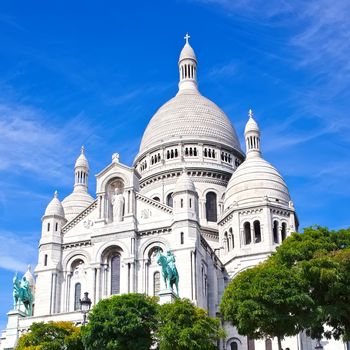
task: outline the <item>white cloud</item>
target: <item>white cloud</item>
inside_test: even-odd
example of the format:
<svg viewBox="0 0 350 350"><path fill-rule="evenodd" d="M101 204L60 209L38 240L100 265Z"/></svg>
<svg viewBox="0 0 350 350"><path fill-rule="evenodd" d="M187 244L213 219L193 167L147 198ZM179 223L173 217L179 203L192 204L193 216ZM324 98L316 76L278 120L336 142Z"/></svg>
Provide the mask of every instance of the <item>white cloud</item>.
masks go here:
<svg viewBox="0 0 350 350"><path fill-rule="evenodd" d="M25 272L27 268L28 264L35 265L37 260L37 242L38 238L37 235L31 233L17 232L0 231L0 240L2 243L1 247L0 264L0 268L5 269L11 271Z"/></svg>

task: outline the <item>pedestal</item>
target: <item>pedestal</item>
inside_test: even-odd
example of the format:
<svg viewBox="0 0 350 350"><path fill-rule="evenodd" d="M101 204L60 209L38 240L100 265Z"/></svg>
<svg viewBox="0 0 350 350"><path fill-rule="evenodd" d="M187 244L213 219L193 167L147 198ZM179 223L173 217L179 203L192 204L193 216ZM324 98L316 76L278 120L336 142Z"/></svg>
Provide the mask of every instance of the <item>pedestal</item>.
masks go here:
<svg viewBox="0 0 350 350"><path fill-rule="evenodd" d="M5 336L1 343L0 349L12 349L14 348L19 337L19 320L25 317L25 313L19 310L11 310L11 311L7 313L8 317L7 327L6 328L5 332Z"/></svg>
<svg viewBox="0 0 350 350"><path fill-rule="evenodd" d="M177 297L177 295L171 290L163 290L159 292L159 302L161 305L166 303L170 303L174 301Z"/></svg>

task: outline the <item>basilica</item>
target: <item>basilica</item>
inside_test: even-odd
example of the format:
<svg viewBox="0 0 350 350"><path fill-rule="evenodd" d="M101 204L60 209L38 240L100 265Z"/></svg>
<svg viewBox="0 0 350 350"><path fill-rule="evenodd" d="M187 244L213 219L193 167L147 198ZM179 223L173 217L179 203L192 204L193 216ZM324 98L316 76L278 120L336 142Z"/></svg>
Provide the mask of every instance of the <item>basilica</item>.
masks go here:
<svg viewBox="0 0 350 350"><path fill-rule="evenodd" d="M42 228L38 254L38 262L34 272L25 273L34 297L33 311L30 315L19 309L9 311L7 329L2 333L0 349L12 349L20 335L28 330L31 323L41 321L70 321L81 325L80 299L86 291L93 305L109 295L136 292L159 296L161 302L171 301L176 292L166 290L157 258L158 251L173 255L178 273L178 292L180 297L189 299L198 306L208 310L209 315L220 317L219 306L224 289L234 276L266 259L287 236L298 229L297 215L286 184L279 172L263 156L263 138L252 111L249 111L244 132L245 153L242 149L234 127L225 113L213 102L199 92L197 78L197 57L186 36L186 41L178 60L179 83L176 95L160 107L150 120L141 140L139 151L132 166L121 163L118 152L112 155L110 163L96 175L96 194L90 194L88 187L89 170L88 151L83 148L75 163L72 193L61 200L56 190L42 217ZM223 321L227 334L220 344L220 350L277 350L277 341L273 339L252 340L238 334L235 328ZM315 348L315 342L302 334L283 341L283 348L310 350ZM324 344L325 349L345 349L342 344Z"/></svg>

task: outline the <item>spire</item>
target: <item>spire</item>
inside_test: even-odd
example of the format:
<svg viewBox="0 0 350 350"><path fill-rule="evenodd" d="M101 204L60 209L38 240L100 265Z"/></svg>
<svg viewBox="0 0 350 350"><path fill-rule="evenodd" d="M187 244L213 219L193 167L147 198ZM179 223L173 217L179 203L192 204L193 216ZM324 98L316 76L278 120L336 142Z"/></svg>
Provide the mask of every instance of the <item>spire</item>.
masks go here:
<svg viewBox="0 0 350 350"><path fill-rule="evenodd" d="M197 90L197 61L195 53L192 47L190 46L189 41L190 37L188 33L184 36L185 44L180 54L179 61L179 72L180 76L179 83L179 91L188 90Z"/></svg>
<svg viewBox="0 0 350 350"><path fill-rule="evenodd" d="M81 153L77 159L75 163L75 178L74 191L82 191L87 192L88 188L88 183L89 165L87 159L85 155L85 148L83 145L81 148Z"/></svg>
<svg viewBox="0 0 350 350"><path fill-rule="evenodd" d="M250 157L260 157L261 155L260 144L260 130L258 126L258 125L254 119L254 117L252 109L249 109L248 114L249 118L245 128L245 134L246 148L247 158Z"/></svg>

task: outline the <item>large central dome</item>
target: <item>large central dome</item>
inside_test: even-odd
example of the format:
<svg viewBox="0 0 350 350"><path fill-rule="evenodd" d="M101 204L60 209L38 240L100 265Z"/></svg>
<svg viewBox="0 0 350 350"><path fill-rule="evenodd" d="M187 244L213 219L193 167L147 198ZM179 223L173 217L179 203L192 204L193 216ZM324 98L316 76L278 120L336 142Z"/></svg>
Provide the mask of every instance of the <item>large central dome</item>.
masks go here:
<svg viewBox="0 0 350 350"><path fill-rule="evenodd" d="M240 146L237 135L230 121L223 111L214 103L200 94L197 89L180 90L176 96L164 104L155 114L150 121L144 133L140 147L140 154L155 146L162 144L166 142L191 140L194 141L210 141L222 144L240 150Z"/></svg>
<svg viewBox="0 0 350 350"><path fill-rule="evenodd" d="M210 143L230 149L235 149L240 155L242 153L237 135L230 121L223 111L214 103L208 99L202 96L198 90L197 77L197 59L193 48L189 45L188 40L189 36L185 35L186 43L181 51L178 64L180 77L179 84L179 90L176 96L161 106L151 119L144 133L140 146L139 153L137 159L151 151L162 146L172 144L177 144L185 142L204 143L202 144Z"/></svg>

